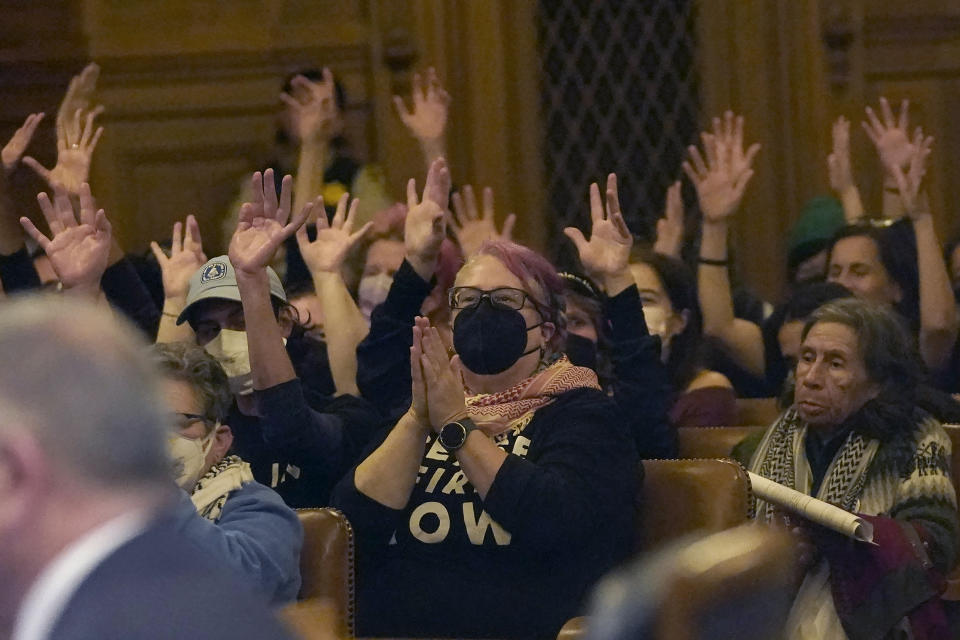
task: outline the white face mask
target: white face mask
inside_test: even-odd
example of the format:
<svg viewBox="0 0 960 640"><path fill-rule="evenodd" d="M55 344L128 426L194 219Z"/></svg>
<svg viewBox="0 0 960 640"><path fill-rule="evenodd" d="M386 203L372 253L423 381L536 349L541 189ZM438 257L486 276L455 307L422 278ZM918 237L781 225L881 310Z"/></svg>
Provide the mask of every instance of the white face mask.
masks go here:
<svg viewBox="0 0 960 640"><path fill-rule="evenodd" d="M218 425L213 428L208 436L200 439L189 438L181 435L172 435L168 441L168 453L174 464L177 485L190 493L200 478L206 463L206 458L213 446Z"/></svg>
<svg viewBox="0 0 960 640"><path fill-rule="evenodd" d="M205 351L216 359L221 365L228 376L231 392L237 395L248 395L253 393L253 384L246 332L226 329L221 329L218 336L204 346Z"/></svg>
<svg viewBox="0 0 960 640"><path fill-rule="evenodd" d="M668 314L661 306L649 304L643 304L643 311L646 323L650 334L659 336L665 344L669 338L667 329Z"/></svg>
<svg viewBox="0 0 960 640"><path fill-rule="evenodd" d="M376 275L362 277L359 284L358 293L358 306L361 312L369 323L373 309L385 301L393 281L393 278L385 273L381 273Z"/></svg>

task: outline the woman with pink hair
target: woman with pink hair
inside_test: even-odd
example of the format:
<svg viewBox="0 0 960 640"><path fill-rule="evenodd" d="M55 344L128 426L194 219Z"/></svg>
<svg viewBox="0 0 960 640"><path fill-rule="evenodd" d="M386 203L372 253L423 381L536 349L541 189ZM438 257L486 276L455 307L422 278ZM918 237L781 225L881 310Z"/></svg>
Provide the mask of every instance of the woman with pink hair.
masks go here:
<svg viewBox="0 0 960 640"><path fill-rule="evenodd" d="M448 300L452 318L452 343L457 354L451 359L438 331L425 317L415 318L408 362L412 396L405 412L369 455L339 483L331 503L345 513L355 528L358 548L358 634L366 636L415 637L554 637L564 622L575 615L590 586L631 551L638 461L631 436L613 401L601 390L594 371L572 365L561 350L565 338L562 283L553 266L536 252L511 242L492 241L482 246L458 273ZM430 177L421 203L411 188L409 220L433 220L432 232L442 233L446 192L431 187ZM417 270L415 254L403 266Z"/></svg>

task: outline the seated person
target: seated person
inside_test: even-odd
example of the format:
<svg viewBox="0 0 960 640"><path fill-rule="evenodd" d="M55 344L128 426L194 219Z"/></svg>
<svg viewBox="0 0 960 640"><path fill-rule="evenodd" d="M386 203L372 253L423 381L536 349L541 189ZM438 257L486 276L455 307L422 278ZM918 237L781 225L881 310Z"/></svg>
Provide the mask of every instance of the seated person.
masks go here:
<svg viewBox="0 0 960 640"><path fill-rule="evenodd" d="M603 387L620 407L633 432L638 454L642 458L671 458L677 455L676 434L666 417L672 395L667 370L660 357L660 339L650 335L645 322L640 296L629 265L629 258L633 240L620 209L616 175L609 174L606 186L606 212L597 184L591 184L591 225L589 242L578 228L569 227L564 232L574 243L585 271L593 276L602 287L603 294L590 278L561 272L566 305L565 314L568 333L565 352L573 364L591 368L597 373Z"/></svg>
<svg viewBox="0 0 960 640"><path fill-rule="evenodd" d="M886 638L895 630L915 638L948 638L939 596L941 577L953 567L957 556L958 518L955 493L950 477L951 442L941 426L925 409L917 392L922 370L920 358L893 311L851 297L829 303L814 312L804 327L798 363L793 404L765 434L750 462L752 472L861 515L873 525L875 545L860 543L803 522L799 528L807 533L804 546L815 548L787 624L790 638ZM759 501L756 518L768 522L776 518L773 506Z"/></svg>
<svg viewBox="0 0 960 640"><path fill-rule="evenodd" d="M721 373L705 368L702 356L703 333L700 306L697 298L695 277L680 260L657 254L647 254L630 265L639 290L644 314L650 333L660 336L662 343L661 357L667 368L675 393L669 413L670 422L677 427L695 427L732 425L736 415L736 394L729 379Z"/></svg>
<svg viewBox="0 0 960 640"><path fill-rule="evenodd" d="M245 204L229 256L219 256L203 262L195 221L188 220L186 236L175 224L171 257L153 246L163 274L166 296L160 342L193 340L216 358L226 370L235 401L229 416L236 452L251 465L255 479L278 491L290 507L324 507L333 485L356 463L371 434L380 424L380 418L370 404L350 393L355 390L355 348L345 330L328 332L323 343L310 336L292 307L276 274L262 261L265 254L271 260L282 242L292 236L313 207L323 210L321 199L302 208L298 224L280 224L275 216L289 217L291 178L285 178L278 202L271 169L264 174L255 173L251 182L256 202ZM323 306L324 321L332 323L338 309ZM347 198L343 196L336 207L343 225ZM336 302L350 299L345 289L333 292ZM304 244L310 257L321 242ZM333 286L344 287L338 278ZM340 229L326 229L336 235Z"/></svg>
<svg viewBox="0 0 960 640"><path fill-rule="evenodd" d="M533 251L506 241L487 242L459 272L448 300L453 314L453 343L457 354L451 362L437 330L423 317L416 319L410 356L412 395L410 407L378 446L335 489L332 501L354 524L358 546L358 634L367 636L422 637L553 638L567 619L575 616L589 586L631 552L638 463L630 433L614 402L601 390L593 371L572 365L560 352L564 337L562 284L553 266Z"/></svg>
<svg viewBox="0 0 960 640"><path fill-rule="evenodd" d="M179 431L170 441L170 453L177 466L177 482L183 491L176 515L177 525L183 533L212 556L240 572L255 589L275 605L295 601L300 585L299 559L303 533L297 516L274 491L254 480L249 465L236 455L228 455L233 439L230 427L221 423L232 402L226 375L215 359L198 347L183 343L155 345L154 358L163 376L161 389Z"/></svg>

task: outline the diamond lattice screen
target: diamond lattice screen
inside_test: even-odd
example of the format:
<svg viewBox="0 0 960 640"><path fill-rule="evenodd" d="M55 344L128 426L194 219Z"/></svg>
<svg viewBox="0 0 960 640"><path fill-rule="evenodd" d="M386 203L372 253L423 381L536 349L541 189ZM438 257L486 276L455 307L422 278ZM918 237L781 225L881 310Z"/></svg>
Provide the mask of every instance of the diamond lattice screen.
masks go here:
<svg viewBox="0 0 960 640"><path fill-rule="evenodd" d="M543 110L546 138L545 150L553 247L562 247L556 256L560 264L569 263L570 244L560 241L563 226L575 225L587 230L589 221L588 183L603 180L611 170L619 175L621 200L627 221L636 236L650 240L656 219L662 214L666 186L678 178L685 148L696 136L698 103L694 59L694 0L541 0L539 7L539 43L543 72Z"/></svg>

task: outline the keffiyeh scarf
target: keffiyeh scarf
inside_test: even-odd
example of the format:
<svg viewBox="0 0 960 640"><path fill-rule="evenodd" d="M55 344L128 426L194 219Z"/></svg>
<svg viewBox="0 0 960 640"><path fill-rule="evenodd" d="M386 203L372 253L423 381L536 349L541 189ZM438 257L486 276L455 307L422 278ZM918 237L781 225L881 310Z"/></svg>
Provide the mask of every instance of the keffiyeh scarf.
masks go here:
<svg viewBox="0 0 960 640"><path fill-rule="evenodd" d="M191 495L192 500L199 515L215 523L220 519L223 506L231 492L254 480L250 466L238 456L232 455L224 458L210 469L197 483Z"/></svg>
<svg viewBox="0 0 960 640"><path fill-rule="evenodd" d="M511 430L522 430L531 421L535 411L552 403L556 397L568 391L579 388L601 389L595 371L587 368L574 366L565 355L560 357L551 364L542 367L533 375L514 386L498 393L466 395L466 407L471 417L488 436L497 436Z"/></svg>

